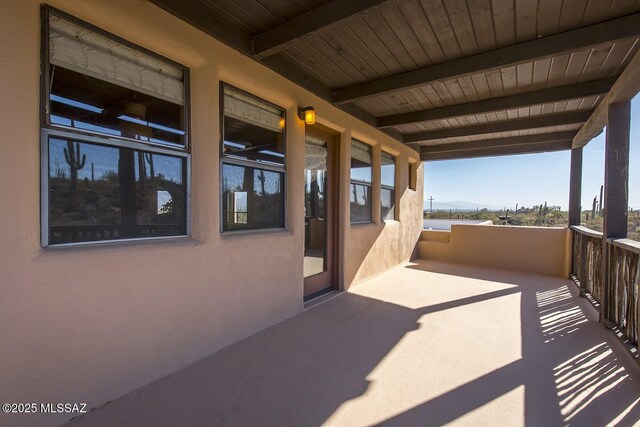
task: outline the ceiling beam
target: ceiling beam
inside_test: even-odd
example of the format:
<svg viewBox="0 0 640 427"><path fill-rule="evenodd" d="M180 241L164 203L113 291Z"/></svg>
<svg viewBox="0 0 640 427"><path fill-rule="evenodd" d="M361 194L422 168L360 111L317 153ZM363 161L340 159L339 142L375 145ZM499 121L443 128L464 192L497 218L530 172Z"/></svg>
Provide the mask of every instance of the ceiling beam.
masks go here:
<svg viewBox="0 0 640 427"><path fill-rule="evenodd" d="M507 148L546 142L569 141L576 135L577 131L569 131L565 132L548 133L511 137L489 139L456 143L448 143L433 145L421 146L421 154L449 153L452 152L461 152L481 149L498 148Z"/></svg>
<svg viewBox="0 0 640 427"><path fill-rule="evenodd" d="M251 41L252 47L252 52L256 57L261 58L269 56L286 49L294 44L302 38L339 24L358 15L372 10L384 4L388 0L332 0L281 24L252 37Z"/></svg>
<svg viewBox="0 0 640 427"><path fill-rule="evenodd" d="M433 131L410 134L404 134L403 139L405 143L426 141L446 138L467 136L512 131L531 129L553 126L583 123L588 120L591 115L593 110L587 110L551 115L546 115L528 118L501 121L472 126L447 128Z"/></svg>
<svg viewBox="0 0 640 427"><path fill-rule="evenodd" d="M597 80L514 95L488 99L475 102L447 106L425 110L379 117L378 122L378 127L382 128L411 123L485 113L495 111L512 109L535 105L605 94L609 91L617 79L614 77L605 79Z"/></svg>
<svg viewBox="0 0 640 427"><path fill-rule="evenodd" d="M149 0L149 1L200 30L237 50L244 55L251 56L251 37L242 29L204 4L198 1L168 0ZM332 96L332 91L328 86L281 56L275 55L259 62L286 78L303 87L323 99L330 101ZM376 123L375 119L368 124Z"/></svg>
<svg viewBox="0 0 640 427"><path fill-rule="evenodd" d="M495 147L484 149L479 149L464 151L457 151L433 153L422 153L420 157L422 161L450 160L457 159L512 155L519 154L527 154L568 150L571 148L571 140L565 141L557 141L537 143L528 144L512 147Z"/></svg>
<svg viewBox="0 0 640 427"><path fill-rule="evenodd" d="M246 32L230 21L202 3L197 1L171 0L148 0L152 3L209 35L230 46L244 55L252 57L252 39ZM332 102L333 91L330 87L282 56L275 54L257 61L294 83L326 101ZM337 107L373 127L377 127L377 118L363 109L352 103L345 103ZM394 130L383 130L384 133L397 140L402 142L402 137L400 133ZM377 0L380 5L383 0Z"/></svg>
<svg viewBox="0 0 640 427"><path fill-rule="evenodd" d="M152 3L184 21L239 51L244 54L249 55L251 51L251 40L250 36L236 25L224 18L218 15L215 11L199 1L169 0L148 0Z"/></svg>
<svg viewBox="0 0 640 427"><path fill-rule="evenodd" d="M517 44L454 60L337 89L334 93L334 103L341 103L432 83L436 81L464 76L483 71L531 61L537 59L577 50L602 43L611 42L616 40L640 35L640 13L631 15Z"/></svg>
<svg viewBox="0 0 640 427"><path fill-rule="evenodd" d="M325 84L308 73L301 68L295 66L291 61L280 55L274 55L257 62L266 66L289 80L304 88L325 100L329 101L331 89ZM375 125L378 119L372 118L368 124ZM343 109L352 104L352 102L341 106Z"/></svg>
<svg viewBox="0 0 640 427"><path fill-rule="evenodd" d="M602 132L603 127L607 125L608 119L608 112L610 103L622 102L630 100L640 92L640 51L635 54L610 91L599 104L587 122L583 125L578 133L573 140L573 148L577 148L582 147L589 143L591 140Z"/></svg>

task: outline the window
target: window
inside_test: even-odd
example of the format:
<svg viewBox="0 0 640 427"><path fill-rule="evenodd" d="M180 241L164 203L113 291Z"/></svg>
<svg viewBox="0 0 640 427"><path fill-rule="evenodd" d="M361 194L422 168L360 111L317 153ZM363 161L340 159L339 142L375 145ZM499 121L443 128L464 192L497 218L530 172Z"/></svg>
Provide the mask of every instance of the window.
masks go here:
<svg viewBox="0 0 640 427"><path fill-rule="evenodd" d="M371 147L356 140L352 140L351 149L350 195L350 219L351 223L364 222L370 222L372 219L372 203L371 199L372 193L372 151Z"/></svg>
<svg viewBox="0 0 640 427"><path fill-rule="evenodd" d="M408 186L410 190L416 190L417 176L417 163L415 162L409 162L408 167Z"/></svg>
<svg viewBox="0 0 640 427"><path fill-rule="evenodd" d="M189 157L186 110L188 69L50 8L46 8L46 53L43 59L43 86L46 90L43 102L43 153L42 194L43 246L112 240L187 235L188 168Z"/></svg>
<svg viewBox="0 0 640 427"><path fill-rule="evenodd" d="M221 180L222 184L222 231L285 227L284 203L285 167L285 114L284 110L233 87L223 83L222 88L223 99L222 142L221 146L222 156Z"/></svg>
<svg viewBox="0 0 640 427"><path fill-rule="evenodd" d="M381 218L384 220L391 220L395 219L395 157L382 151L381 160L381 191L380 195L381 205Z"/></svg>

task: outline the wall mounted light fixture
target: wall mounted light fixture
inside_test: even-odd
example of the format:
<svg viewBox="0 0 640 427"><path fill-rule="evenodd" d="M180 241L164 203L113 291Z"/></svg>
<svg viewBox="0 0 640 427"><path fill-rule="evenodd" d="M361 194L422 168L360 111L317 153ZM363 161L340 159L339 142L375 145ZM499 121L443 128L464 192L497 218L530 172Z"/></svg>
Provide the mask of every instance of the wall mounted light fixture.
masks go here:
<svg viewBox="0 0 640 427"><path fill-rule="evenodd" d="M300 119L305 121L306 124L311 125L315 124L316 120L316 117L314 108L310 106L306 106L308 107L303 107L298 109L298 115Z"/></svg>

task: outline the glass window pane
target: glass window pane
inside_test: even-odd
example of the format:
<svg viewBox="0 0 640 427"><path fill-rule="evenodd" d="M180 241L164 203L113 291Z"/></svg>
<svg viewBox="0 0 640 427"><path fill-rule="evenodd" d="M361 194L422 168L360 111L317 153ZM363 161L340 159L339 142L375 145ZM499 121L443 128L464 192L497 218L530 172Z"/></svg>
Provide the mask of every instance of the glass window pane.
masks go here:
<svg viewBox="0 0 640 427"><path fill-rule="evenodd" d="M275 228L284 227L284 174L250 167L227 164L223 164L222 185L223 208L222 217L224 231L233 230L263 228Z"/></svg>
<svg viewBox="0 0 640 427"><path fill-rule="evenodd" d="M326 231L327 227L326 208L327 169L328 153L326 142L307 135L305 139L305 205L304 209L305 217L305 246L303 274L305 278L327 270L326 246Z"/></svg>
<svg viewBox="0 0 640 427"><path fill-rule="evenodd" d="M284 165L284 154L283 133L270 130L230 117L225 117L224 124L224 136L223 154L230 157L280 165Z"/></svg>
<svg viewBox="0 0 640 427"><path fill-rule="evenodd" d="M352 182L350 188L350 216L351 222L364 222L372 220L371 197L371 186L369 185L356 183Z"/></svg>
<svg viewBox="0 0 640 427"><path fill-rule="evenodd" d="M50 67L49 119L52 124L176 147L184 147L186 131L184 120L184 71L176 66L124 45L114 40L51 14L49 34Z"/></svg>
<svg viewBox="0 0 640 427"><path fill-rule="evenodd" d="M50 96L50 122L54 124L95 132L134 139L141 141L171 146L182 147L185 143L185 129L183 121L183 106L76 72L52 65L51 70L52 78Z"/></svg>
<svg viewBox="0 0 640 427"><path fill-rule="evenodd" d="M227 86L224 86L224 129L223 155L228 157L280 165L284 165L285 156L284 137L284 111L256 98Z"/></svg>
<svg viewBox="0 0 640 427"><path fill-rule="evenodd" d="M395 187L395 157L384 152L383 151L381 158L381 184L384 186Z"/></svg>
<svg viewBox="0 0 640 427"><path fill-rule="evenodd" d="M372 183L372 152L371 147L356 140L352 140L351 168L351 172L350 174L351 180L368 183Z"/></svg>
<svg viewBox="0 0 640 427"><path fill-rule="evenodd" d="M395 191L391 189L385 188L381 188L381 218L384 220L393 220L395 216Z"/></svg>
<svg viewBox="0 0 640 427"><path fill-rule="evenodd" d="M48 177L49 243L54 244L147 237L186 235L186 160L182 158L145 152L128 148L105 146L56 137L49 137L49 170Z"/></svg>

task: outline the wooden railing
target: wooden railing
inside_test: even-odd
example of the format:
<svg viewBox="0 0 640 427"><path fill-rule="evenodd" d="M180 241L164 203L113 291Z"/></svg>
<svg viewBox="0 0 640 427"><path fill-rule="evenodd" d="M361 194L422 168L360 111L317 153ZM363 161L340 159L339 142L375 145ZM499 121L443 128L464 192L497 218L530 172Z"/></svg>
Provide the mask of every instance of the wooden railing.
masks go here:
<svg viewBox="0 0 640 427"><path fill-rule="evenodd" d="M586 294L599 304L602 290L602 276L601 272L602 266L602 233L583 227L572 227L573 231L573 257L572 274L578 279L581 291Z"/></svg>
<svg viewBox="0 0 640 427"><path fill-rule="evenodd" d="M638 347L639 308L638 299L640 272L639 266L640 254L640 243L626 239L608 241L609 249L609 292L608 303L605 309L605 318L613 322L620 330L633 346Z"/></svg>
<svg viewBox="0 0 640 427"><path fill-rule="evenodd" d="M584 227L572 226L572 274L582 293L586 295L598 310L605 325L611 328L619 339L625 344L636 361L640 363L640 356L638 352L639 320L640 243L627 239L603 239L602 233L591 230ZM602 274L604 264L602 257L604 252L607 257L607 269L606 276Z"/></svg>

